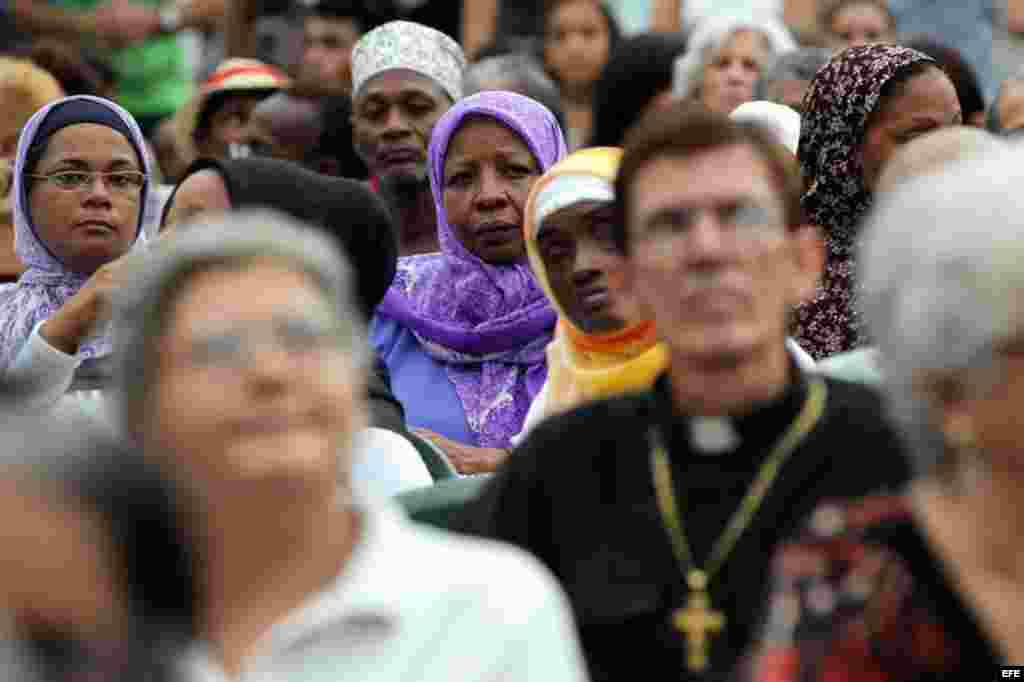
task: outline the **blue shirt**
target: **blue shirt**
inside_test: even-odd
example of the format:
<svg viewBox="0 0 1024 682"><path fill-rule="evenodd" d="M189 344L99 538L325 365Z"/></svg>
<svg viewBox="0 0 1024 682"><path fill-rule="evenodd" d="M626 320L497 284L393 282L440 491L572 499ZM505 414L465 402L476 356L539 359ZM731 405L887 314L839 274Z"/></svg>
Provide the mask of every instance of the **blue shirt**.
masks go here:
<svg viewBox="0 0 1024 682"><path fill-rule="evenodd" d="M993 81L993 28L995 9L991 0L889 0L889 6L896 20L898 32L905 36L927 35L948 46L956 48L975 71L987 100L991 100L996 85Z"/></svg>
<svg viewBox="0 0 1024 682"><path fill-rule="evenodd" d="M391 318L379 314L374 316L370 328L371 341L379 356L386 364L390 373L392 391L404 406L407 425L411 428L426 428L454 441L469 445L478 445L477 437L470 430L461 401L448 375L446 366L428 354L414 335L408 328Z"/></svg>

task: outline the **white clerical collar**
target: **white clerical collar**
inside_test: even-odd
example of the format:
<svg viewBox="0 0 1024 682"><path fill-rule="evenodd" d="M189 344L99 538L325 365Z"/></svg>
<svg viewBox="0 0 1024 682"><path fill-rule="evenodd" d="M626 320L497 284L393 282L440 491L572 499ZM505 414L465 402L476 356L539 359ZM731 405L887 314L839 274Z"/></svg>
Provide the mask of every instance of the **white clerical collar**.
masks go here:
<svg viewBox="0 0 1024 682"><path fill-rule="evenodd" d="M699 454L713 456L735 451L742 445L742 439L732 418L726 417L694 417L689 420L689 439L691 448ZM805 372L813 372L815 367L814 360L791 338L786 338L786 348L798 371Z"/></svg>
<svg viewBox="0 0 1024 682"><path fill-rule="evenodd" d="M689 420L690 445L693 450L704 455L718 455L737 450L741 444L741 438L731 418L727 417L695 417Z"/></svg>

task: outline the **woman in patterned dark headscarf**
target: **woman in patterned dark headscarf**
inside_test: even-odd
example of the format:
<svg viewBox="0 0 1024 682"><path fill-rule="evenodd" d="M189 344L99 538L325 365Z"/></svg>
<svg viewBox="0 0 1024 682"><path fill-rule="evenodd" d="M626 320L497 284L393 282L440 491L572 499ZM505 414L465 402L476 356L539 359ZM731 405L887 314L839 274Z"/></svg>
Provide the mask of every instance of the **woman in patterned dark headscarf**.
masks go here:
<svg viewBox="0 0 1024 682"><path fill-rule="evenodd" d="M961 110L954 85L932 58L908 48L877 44L850 48L834 56L815 76L805 96L798 155L806 189L802 202L807 221L824 229L827 245L827 261L822 286L815 298L797 310L796 339L817 360L858 346L864 341L859 318L854 306L854 245L862 218L871 205L874 186L885 163L899 146L938 127L961 124Z"/></svg>

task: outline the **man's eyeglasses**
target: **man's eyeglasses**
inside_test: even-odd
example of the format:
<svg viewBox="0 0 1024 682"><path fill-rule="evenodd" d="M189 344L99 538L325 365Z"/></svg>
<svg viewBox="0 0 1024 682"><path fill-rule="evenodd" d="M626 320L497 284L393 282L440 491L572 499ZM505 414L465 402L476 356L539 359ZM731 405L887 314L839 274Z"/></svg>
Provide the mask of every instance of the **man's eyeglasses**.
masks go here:
<svg viewBox="0 0 1024 682"><path fill-rule="evenodd" d="M743 199L706 206L680 206L660 211L648 221L643 233L639 238L644 241L658 241L688 235L706 215L710 214L719 228L743 241L757 240L766 235L781 233L784 220L778 210L754 200Z"/></svg>
<svg viewBox="0 0 1024 682"><path fill-rule="evenodd" d="M92 187L97 178L101 178L110 191L129 196L137 196L146 182L147 176L143 173L136 171L95 172L85 171L63 171L44 175L27 174L27 177L48 182L59 189L66 191L81 191Z"/></svg>

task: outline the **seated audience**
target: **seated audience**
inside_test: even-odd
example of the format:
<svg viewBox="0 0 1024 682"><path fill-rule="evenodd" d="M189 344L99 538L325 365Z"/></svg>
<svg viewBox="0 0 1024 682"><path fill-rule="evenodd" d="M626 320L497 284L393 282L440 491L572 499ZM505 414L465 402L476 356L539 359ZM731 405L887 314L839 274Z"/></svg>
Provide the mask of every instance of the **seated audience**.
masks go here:
<svg viewBox="0 0 1024 682"><path fill-rule="evenodd" d="M268 158L249 158L223 161L201 160L192 165L168 202L163 222L165 231L179 224L221 213L262 207L280 211L299 221L320 228L354 265L356 301L365 321L369 321L393 280L396 270L397 250L393 224L385 206L369 189L354 181L316 174L291 163ZM391 392L386 366L378 362L370 376L369 389L372 425L402 433L405 428L403 407Z"/></svg>
<svg viewBox="0 0 1024 682"><path fill-rule="evenodd" d="M905 496L831 500L811 516L808 531L780 550L762 645L755 648L749 679L776 682L832 680L887 682L978 679L999 664L1024 661L1023 578L1016 548L1022 532L1019 411L1021 317L1018 302L1024 290L1019 264L1023 239L1019 182L1024 181L1017 151L1011 150L948 168L939 175L907 182L882 200L869 221L863 251L863 309L879 349L889 412L907 439L914 480ZM920 225L929 225L929 239L921 239Z"/></svg>
<svg viewBox="0 0 1024 682"><path fill-rule="evenodd" d="M443 448L463 474L492 470L505 455L546 375L544 349L551 339L556 317L527 263L523 233L523 208L533 183L567 153L562 133L550 111L538 103L515 93L483 92L460 101L437 123L430 147L430 174L435 196L441 253L401 258L396 279L380 307L372 327L372 342L390 370L394 392L406 408L407 422Z"/></svg>
<svg viewBox="0 0 1024 682"><path fill-rule="evenodd" d="M108 382L107 361L111 345L104 324L108 296L117 285L123 257L136 243L145 241L144 223L149 189L149 165L141 132L131 115L114 103L90 96L74 96L54 102L37 112L24 127L18 144L13 183L15 251L27 269L17 283L0 286L0 370L24 391L23 408L34 409L56 405L69 390L90 402Z"/></svg>
<svg viewBox="0 0 1024 682"><path fill-rule="evenodd" d="M438 229L428 173L428 147L436 123L462 95L466 60L461 48L448 36L424 25L395 20L368 32L354 48L352 58L353 84L352 146L368 168L372 186L381 193L396 215L401 256L438 251Z"/></svg>
<svg viewBox="0 0 1024 682"><path fill-rule="evenodd" d="M621 279L625 299L651 314L669 354L668 366L649 393L600 401L539 424L486 485L481 498L467 508L457 527L528 547L552 569L570 595L593 680L633 680L641 660L645 676L655 679L724 679L753 636L754 615L766 588L771 548L795 531L820 500L900 485L907 477L896 434L885 424L880 399L866 388L803 371L786 346L791 310L813 292L824 256L816 230L801 223L800 184L784 151L767 133L689 105L675 107L645 118L629 136L616 180L615 203L620 220L611 223L617 258L610 275Z"/></svg>
<svg viewBox="0 0 1024 682"><path fill-rule="evenodd" d="M870 206L881 171L896 149L914 138L941 127L963 123L956 87L932 58L907 48L879 44L850 48L836 55L814 78L804 101L798 156L806 188L801 202L808 221L824 230L828 249L824 279L816 297L799 308L797 315L796 340L817 360L861 346L865 340L856 300L854 243L859 232L861 219Z"/></svg>
<svg viewBox="0 0 1024 682"><path fill-rule="evenodd" d="M615 147L623 144L626 132L645 113L670 101L674 60L685 51L686 44L681 35L649 33L624 38L613 50L606 65L594 86L592 136L587 146Z"/></svg>
<svg viewBox="0 0 1024 682"><path fill-rule="evenodd" d="M544 34L542 49L544 64L561 91L561 110L565 112L567 125L566 132L568 147L572 150L584 145L592 134L594 86L620 38L620 30L612 12L602 0L556 0L545 5Z"/></svg>
<svg viewBox="0 0 1024 682"><path fill-rule="evenodd" d="M881 43L895 43L897 39L897 28L895 18L886 0L823 0L819 21L819 25L830 47L837 51L856 46Z"/></svg>
<svg viewBox="0 0 1024 682"><path fill-rule="evenodd" d="M199 645L190 652L183 667L185 680L255 679L321 681L375 677L382 679L539 679L576 682L584 679L567 607L551 577L522 553L412 526L386 502L355 497L350 480L355 436L366 424L364 396L368 356L363 322L350 297L346 269L331 242L311 230L271 213L240 213L183 230L133 268L115 303L115 333L120 380L118 425L187 496L186 518L197 547L196 576L202 589L196 609Z"/></svg>
<svg viewBox="0 0 1024 682"><path fill-rule="evenodd" d="M818 48L803 48L792 52L782 54L775 58L767 68L755 88L754 100L770 101L788 106L798 113L803 113L803 101L807 90L816 73L828 62L832 54L830 50Z"/></svg>
<svg viewBox="0 0 1024 682"><path fill-rule="evenodd" d="M298 163L318 172L320 168L315 165L316 148L322 134L321 105L318 99L305 92L283 91L271 95L261 101L253 110L246 127L239 139L239 152L236 159L251 155L268 157Z"/></svg>
<svg viewBox="0 0 1024 682"><path fill-rule="evenodd" d="M559 316L557 334L546 350L548 373L544 387L535 398L526 417L523 434L544 419L598 399L649 389L667 364L667 349L658 342L653 323L648 319L638 319L618 297L608 276L609 254L614 252L612 225L617 218L613 208L613 183L623 151L617 148L591 148L575 153L554 166L535 184L525 208L526 247L533 270Z"/></svg>
<svg viewBox="0 0 1024 682"><path fill-rule="evenodd" d="M302 50L297 79L306 86L315 88L321 95L347 95L351 93L352 83L351 57L353 48L365 32L371 28L374 20L366 0L315 0L307 6L302 22Z"/></svg>
<svg viewBox="0 0 1024 682"><path fill-rule="evenodd" d="M689 40L686 53L677 59L674 66L673 91L676 98L699 102L711 112L726 115L738 106L753 99L755 87L770 61L776 56L796 49L796 44L784 26L773 20L765 20L758 23L734 20L711 20L701 25Z"/></svg>
<svg viewBox="0 0 1024 682"><path fill-rule="evenodd" d="M182 137L191 141L197 156L211 158L229 158L232 146L240 143L254 109L264 98L287 87L290 81L285 74L274 67L256 60L244 59L230 59L221 64L201 86L189 104L175 115Z"/></svg>

